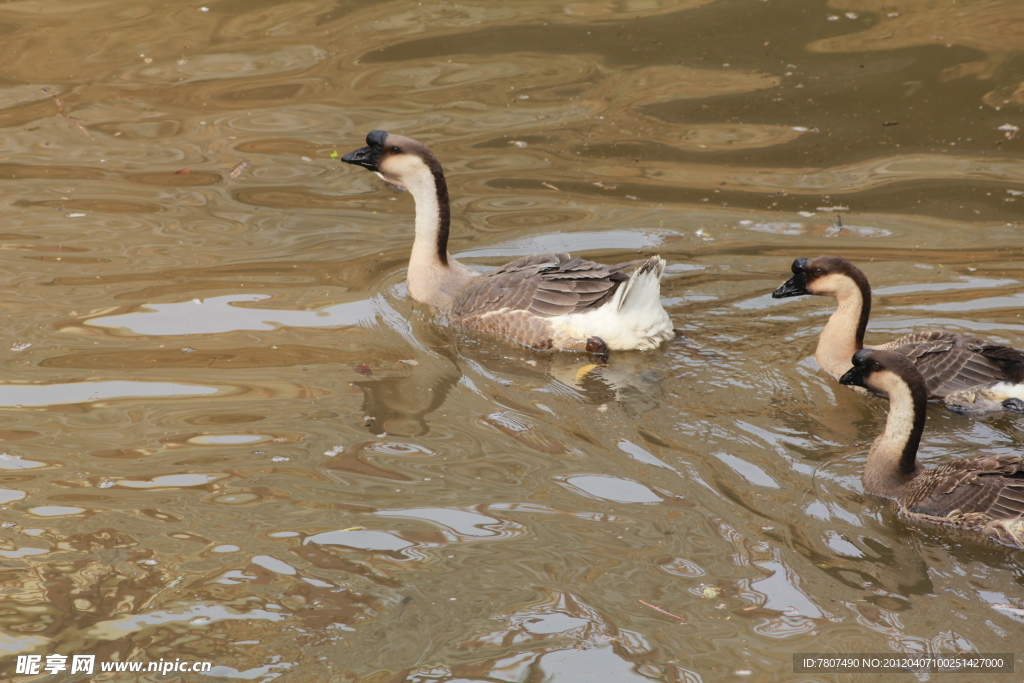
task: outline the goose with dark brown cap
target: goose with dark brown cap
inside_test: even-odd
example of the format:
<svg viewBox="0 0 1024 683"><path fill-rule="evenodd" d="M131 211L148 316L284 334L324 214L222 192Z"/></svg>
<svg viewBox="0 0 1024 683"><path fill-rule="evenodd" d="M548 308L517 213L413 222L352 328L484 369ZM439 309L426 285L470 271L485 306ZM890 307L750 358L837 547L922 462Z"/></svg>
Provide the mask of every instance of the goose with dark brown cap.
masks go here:
<svg viewBox="0 0 1024 683"><path fill-rule="evenodd" d="M1024 547L1024 455L978 456L954 461L934 469L923 469L915 459L925 425L928 396L924 378L910 358L898 352L866 349L857 352L852 359L853 366L838 380L843 384L862 387L889 397L889 411L884 431L871 445L862 479L866 492L893 500L900 513L909 518L958 528L981 534L994 541L1020 548Z"/></svg>
<svg viewBox="0 0 1024 683"><path fill-rule="evenodd" d="M660 279L667 263L659 257L607 266L557 252L523 257L490 272L480 273L456 261L447 250L450 220L448 190L440 163L424 143L376 129L367 135L366 146L342 156L342 161L372 170L387 182L408 189L415 201L415 234L407 277L409 292L414 299L442 310L454 324L500 333L533 348L591 352L603 357L608 350L649 349L674 336L671 322L660 301Z"/></svg>
<svg viewBox="0 0 1024 683"><path fill-rule="evenodd" d="M805 295L831 296L838 300L838 306L821 332L815 355L820 366L837 379L850 367L850 357L862 348L892 349L910 358L924 378L928 397L943 399L946 404L955 410L1010 410L1024 413L1024 352L969 335L942 330L930 330L908 334L883 345L867 347L863 343L871 309L871 288L863 272L844 258L832 256L821 256L814 259L798 258L792 264L793 276L773 292L773 299Z"/></svg>

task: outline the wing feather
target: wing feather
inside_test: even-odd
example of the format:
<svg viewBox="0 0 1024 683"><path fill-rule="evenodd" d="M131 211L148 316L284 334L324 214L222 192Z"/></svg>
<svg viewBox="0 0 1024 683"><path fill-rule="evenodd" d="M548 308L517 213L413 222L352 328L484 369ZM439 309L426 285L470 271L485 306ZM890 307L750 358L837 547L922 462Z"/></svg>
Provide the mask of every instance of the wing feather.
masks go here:
<svg viewBox="0 0 1024 683"><path fill-rule="evenodd" d="M451 314L456 319L484 315L502 310L527 311L540 317L553 317L597 308L609 299L628 277L623 271L637 262L611 265L600 264L562 253L528 255L472 280L468 287L460 293L453 304Z"/></svg>
<svg viewBox="0 0 1024 683"><path fill-rule="evenodd" d="M929 396L944 397L966 390L989 386L1002 381L1020 381L1024 371L1024 353L1010 347L998 345L976 337L940 330L929 330L907 335L878 348L890 349L912 358L925 380Z"/></svg>

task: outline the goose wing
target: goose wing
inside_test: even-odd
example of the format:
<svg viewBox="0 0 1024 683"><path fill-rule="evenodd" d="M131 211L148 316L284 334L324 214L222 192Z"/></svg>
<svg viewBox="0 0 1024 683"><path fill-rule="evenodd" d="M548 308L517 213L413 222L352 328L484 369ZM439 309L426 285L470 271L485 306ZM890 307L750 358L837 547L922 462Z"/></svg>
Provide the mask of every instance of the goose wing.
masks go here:
<svg viewBox="0 0 1024 683"><path fill-rule="evenodd" d="M894 350L913 359L917 368L924 378L930 396L944 397L964 390L992 385L999 382L1013 379L1011 365L1016 362L1021 364L1021 372L1024 372L1024 353L1008 347L998 345L976 337L939 330L932 330L907 335L878 348Z"/></svg>
<svg viewBox="0 0 1024 683"><path fill-rule="evenodd" d="M955 461L918 477L912 485L912 490L906 505L911 511L941 517L945 517L955 510L963 514L980 514L994 520L1016 519L1024 516L1024 470L1022 466L1022 457L1017 455L983 456Z"/></svg>
<svg viewBox="0 0 1024 683"><path fill-rule="evenodd" d="M623 270L642 262L630 262L613 265L604 265L574 257L564 252L526 256L472 280L467 288L458 295L452 307L452 315L458 319L504 310L528 312L541 317L553 317L575 312L581 312L601 306L612 296L619 285L629 278Z"/></svg>

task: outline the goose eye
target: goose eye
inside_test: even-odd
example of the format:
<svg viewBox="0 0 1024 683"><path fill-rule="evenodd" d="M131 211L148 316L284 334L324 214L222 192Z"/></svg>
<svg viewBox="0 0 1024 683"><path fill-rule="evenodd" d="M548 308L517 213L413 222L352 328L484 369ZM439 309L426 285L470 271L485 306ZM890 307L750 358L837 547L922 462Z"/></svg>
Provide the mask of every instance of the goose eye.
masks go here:
<svg viewBox="0 0 1024 683"><path fill-rule="evenodd" d="M823 272L824 271L820 268L816 268L813 272L814 275L821 275Z"/></svg>
<svg viewBox="0 0 1024 683"><path fill-rule="evenodd" d="M402 151L399 146L394 146L391 148L391 152L396 154L400 154Z"/></svg>

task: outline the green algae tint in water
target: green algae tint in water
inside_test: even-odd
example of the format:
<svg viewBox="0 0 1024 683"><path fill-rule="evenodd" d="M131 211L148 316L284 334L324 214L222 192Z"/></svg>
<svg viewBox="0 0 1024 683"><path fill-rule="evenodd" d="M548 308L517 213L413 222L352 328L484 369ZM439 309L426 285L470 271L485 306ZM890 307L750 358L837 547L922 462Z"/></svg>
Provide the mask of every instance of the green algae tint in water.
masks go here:
<svg viewBox="0 0 1024 683"><path fill-rule="evenodd" d="M862 266L877 292L868 343L936 324L1024 347L1024 84L1024 5L1015 0L968 3L940 0L325 3L42 2L0 5L0 191L5 364L0 379L0 544L2 677L15 679L16 655L93 655L99 662L211 662L210 673L96 673L96 681L548 682L791 680L793 653L1013 652L1020 668L1024 591L1021 554L935 529L907 526L859 484L868 445L884 424L885 403L855 395L822 373L811 357L830 299L770 300L795 257L837 253ZM596 369L584 357L540 355L499 340L451 329L409 298L402 283L412 237L412 200L336 160L378 127L430 143L446 169L453 205L453 254L480 268L541 250L569 250L606 263L658 252L669 261L662 297L682 336L653 353L619 353ZM932 406L920 458L930 466L977 452L1012 453L1024 448L1024 421L1008 413L966 418ZM44 680L87 680L65 671Z"/></svg>

